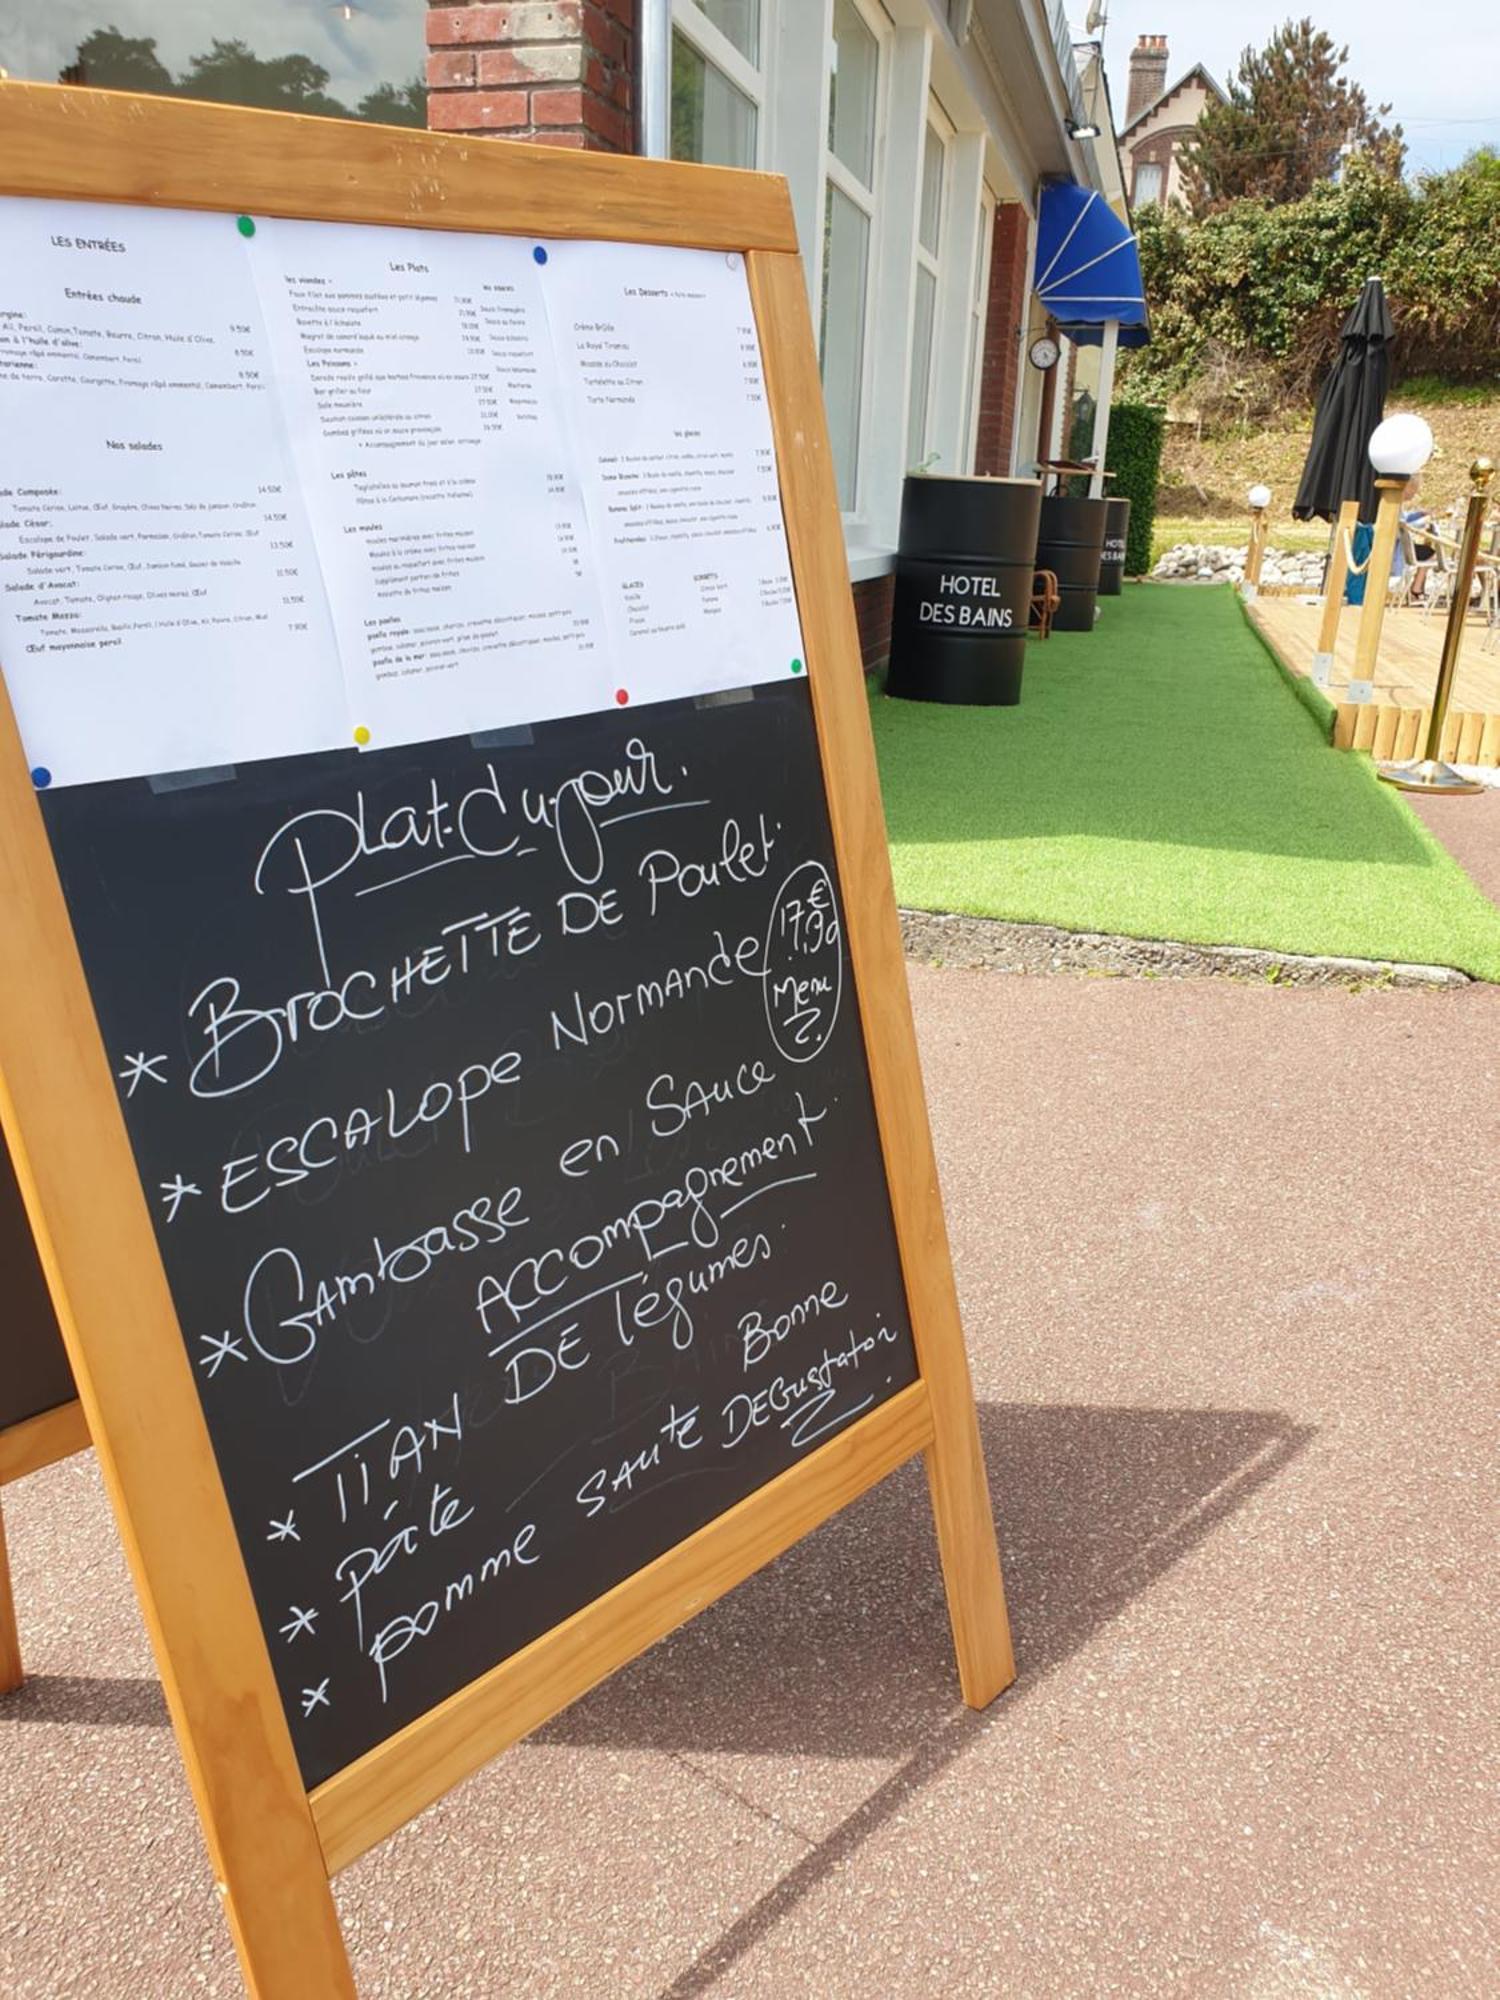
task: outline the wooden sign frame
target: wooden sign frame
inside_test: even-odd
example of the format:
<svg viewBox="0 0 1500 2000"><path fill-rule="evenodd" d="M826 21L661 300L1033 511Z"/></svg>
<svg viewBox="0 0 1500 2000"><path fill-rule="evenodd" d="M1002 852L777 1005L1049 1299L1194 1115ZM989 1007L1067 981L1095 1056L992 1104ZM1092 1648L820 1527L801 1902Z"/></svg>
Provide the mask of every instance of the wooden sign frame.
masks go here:
<svg viewBox="0 0 1500 2000"><path fill-rule="evenodd" d="M31 1402L31 1411L0 1423L0 1501L5 1486L89 1446L86 1424L71 1379L57 1401L47 1402L49 1369L29 1370L23 1362L18 1374L0 1372L0 1384L10 1411ZM7 1371L11 1360L31 1342L45 1342L50 1357L60 1340L53 1311L39 1292L39 1272L10 1268L15 1257L25 1257L31 1248L31 1231L8 1154L0 1142L0 1341L0 1371ZM6 1543L3 1508L0 1504L0 1697L23 1685L24 1671ZM19 1399L16 1394L17 1379L25 1386Z"/></svg>
<svg viewBox="0 0 1500 2000"><path fill-rule="evenodd" d="M787 188L780 178L110 93L11 83L0 86L0 193L443 229L622 241L744 252L759 337L848 942L920 1377L809 1456L309 1792L300 1773L51 853L7 699L0 709L0 1112L134 1577L247 1985L262 2000L354 1994L329 1878L497 1754L752 1573L915 1454L924 1453L963 1698L983 1707L1015 1676L996 1543L917 1056L808 298Z"/></svg>
<svg viewBox="0 0 1500 2000"><path fill-rule="evenodd" d="M91 1442L80 1401L76 1398L0 1430L0 1488L87 1447ZM3 1512L0 1508L0 1696L14 1691L24 1683L24 1669L10 1575Z"/></svg>

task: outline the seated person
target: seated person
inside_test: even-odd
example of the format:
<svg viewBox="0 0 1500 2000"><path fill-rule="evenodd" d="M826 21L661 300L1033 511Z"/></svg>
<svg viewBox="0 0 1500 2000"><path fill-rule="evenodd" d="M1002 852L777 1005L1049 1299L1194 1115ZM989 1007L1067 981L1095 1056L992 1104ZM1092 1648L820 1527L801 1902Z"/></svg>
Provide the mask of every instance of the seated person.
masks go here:
<svg viewBox="0 0 1500 2000"><path fill-rule="evenodd" d="M1431 529L1431 517L1429 511L1416 503L1420 489L1420 479L1414 475L1406 483L1400 517L1401 522L1411 528L1413 553L1419 567L1412 581L1410 596L1413 601L1420 601L1424 594L1426 578L1426 567L1435 557L1434 544L1420 531ZM1398 542L1393 573L1399 577L1403 572L1405 558Z"/></svg>

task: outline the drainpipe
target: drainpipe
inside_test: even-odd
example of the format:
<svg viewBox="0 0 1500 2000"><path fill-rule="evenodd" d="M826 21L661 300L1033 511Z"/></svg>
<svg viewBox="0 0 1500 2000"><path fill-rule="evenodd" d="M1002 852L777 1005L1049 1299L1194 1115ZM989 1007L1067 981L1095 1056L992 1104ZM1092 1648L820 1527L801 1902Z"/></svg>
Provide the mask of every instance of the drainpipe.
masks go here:
<svg viewBox="0 0 1500 2000"><path fill-rule="evenodd" d="M671 0L639 0L639 43L638 62L639 104L638 147L644 157L669 158L670 148Z"/></svg>

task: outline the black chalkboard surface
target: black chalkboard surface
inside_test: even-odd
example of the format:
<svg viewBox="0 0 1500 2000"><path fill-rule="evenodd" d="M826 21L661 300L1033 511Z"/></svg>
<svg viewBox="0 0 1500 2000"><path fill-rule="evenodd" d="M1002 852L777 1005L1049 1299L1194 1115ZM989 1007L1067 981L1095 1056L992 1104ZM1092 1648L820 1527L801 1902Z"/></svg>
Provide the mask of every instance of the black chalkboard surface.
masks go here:
<svg viewBox="0 0 1500 2000"><path fill-rule="evenodd" d="M72 1400L76 1391L7 1146L0 1136L0 1430L9 1427Z"/></svg>
<svg viewBox="0 0 1500 2000"><path fill-rule="evenodd" d="M815 729L804 681L377 753L299 757L173 781L128 780L42 794L45 819L305 1781L319 1782L787 1467L917 1375L842 922Z"/></svg>

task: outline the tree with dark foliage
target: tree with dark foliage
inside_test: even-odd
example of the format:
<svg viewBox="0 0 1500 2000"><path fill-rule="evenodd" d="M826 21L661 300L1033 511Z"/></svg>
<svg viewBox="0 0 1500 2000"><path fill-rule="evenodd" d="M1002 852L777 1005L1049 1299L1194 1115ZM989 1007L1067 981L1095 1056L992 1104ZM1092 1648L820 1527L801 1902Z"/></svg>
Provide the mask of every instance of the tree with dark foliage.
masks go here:
<svg viewBox="0 0 1500 2000"><path fill-rule="evenodd" d="M177 85L183 95L214 101L335 117L349 117L348 108L325 92L330 72L307 56L295 53L270 59L259 58L243 41L215 39L208 52L195 55Z"/></svg>
<svg viewBox="0 0 1500 2000"><path fill-rule="evenodd" d="M214 39L209 49L192 57L186 70L175 78L158 57L156 39L128 37L112 25L92 31L78 46L73 61L60 71L59 82L166 96L174 95L296 112L423 128L426 124L426 90L420 77L403 84L383 82L367 93L353 111L327 91L328 69L303 53L290 53L268 59L259 57L244 41Z"/></svg>
<svg viewBox="0 0 1500 2000"><path fill-rule="evenodd" d="M380 124L406 126L425 129L427 121L427 96L424 82L418 78L404 85L382 83L360 100L354 114L359 119Z"/></svg>
<svg viewBox="0 0 1500 2000"><path fill-rule="evenodd" d="M156 38L128 37L113 25L95 30L78 44L73 63L62 70L58 80L64 83L153 94L172 95L176 87L170 73L157 55Z"/></svg>
<svg viewBox="0 0 1500 2000"><path fill-rule="evenodd" d="M1406 152L1401 127L1384 124L1392 106L1371 107L1362 88L1344 74L1349 53L1308 18L1284 23L1262 50L1246 49L1229 84L1227 101L1209 103L1183 156L1187 200L1194 214L1202 216L1244 196L1273 202L1294 201L1335 176L1350 154L1360 156L1383 175L1400 176Z"/></svg>

